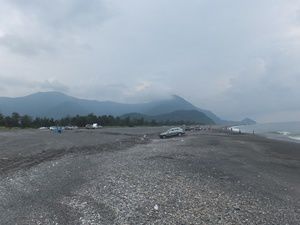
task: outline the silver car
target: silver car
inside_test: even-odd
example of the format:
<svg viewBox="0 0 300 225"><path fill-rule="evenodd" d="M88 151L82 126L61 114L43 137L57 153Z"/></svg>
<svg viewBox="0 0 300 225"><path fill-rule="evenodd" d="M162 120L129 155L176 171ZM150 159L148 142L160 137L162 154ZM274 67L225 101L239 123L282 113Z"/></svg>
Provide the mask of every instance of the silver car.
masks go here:
<svg viewBox="0 0 300 225"><path fill-rule="evenodd" d="M176 128L172 128L167 131L160 134L159 136L160 138L164 138L178 136L184 135L185 133L183 129L179 127L174 127Z"/></svg>

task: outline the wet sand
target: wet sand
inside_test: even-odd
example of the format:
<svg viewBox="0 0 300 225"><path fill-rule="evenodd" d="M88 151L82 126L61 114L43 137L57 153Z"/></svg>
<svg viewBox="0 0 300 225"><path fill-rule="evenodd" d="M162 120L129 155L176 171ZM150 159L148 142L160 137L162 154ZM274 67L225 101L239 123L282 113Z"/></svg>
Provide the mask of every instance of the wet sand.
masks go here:
<svg viewBox="0 0 300 225"><path fill-rule="evenodd" d="M30 130L0 131L0 224L147 224L296 224L300 224L300 145L296 143L283 142L252 135L231 135L217 131L208 131L188 132L184 137L159 140L156 135L167 128L109 128L101 130L81 130L67 131L60 135L48 131Z"/></svg>

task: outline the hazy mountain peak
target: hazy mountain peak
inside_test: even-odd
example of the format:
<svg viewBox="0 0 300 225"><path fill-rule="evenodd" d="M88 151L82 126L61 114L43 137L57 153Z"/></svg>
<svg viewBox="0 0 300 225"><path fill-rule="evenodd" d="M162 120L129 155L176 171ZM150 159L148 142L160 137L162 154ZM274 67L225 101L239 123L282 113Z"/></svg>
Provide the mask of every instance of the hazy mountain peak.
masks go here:
<svg viewBox="0 0 300 225"><path fill-rule="evenodd" d="M242 120L241 123L241 124L246 125L252 125L256 124L256 121L253 120L249 118L246 118Z"/></svg>
<svg viewBox="0 0 300 225"><path fill-rule="evenodd" d="M49 91L47 92L40 92L34 93L23 97L51 97L49 96L56 97L71 97L61 92L53 91Z"/></svg>
<svg viewBox="0 0 300 225"><path fill-rule="evenodd" d="M172 97L173 100L184 101L185 102L189 102L187 100L180 96L175 94L173 94Z"/></svg>

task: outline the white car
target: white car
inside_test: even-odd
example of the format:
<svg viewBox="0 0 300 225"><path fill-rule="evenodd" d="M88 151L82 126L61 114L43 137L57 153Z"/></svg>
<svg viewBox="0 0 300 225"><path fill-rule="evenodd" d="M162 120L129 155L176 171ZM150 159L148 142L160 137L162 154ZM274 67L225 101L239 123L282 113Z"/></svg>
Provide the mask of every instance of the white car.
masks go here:
<svg viewBox="0 0 300 225"><path fill-rule="evenodd" d="M70 130L79 129L78 126L67 126L66 125L65 130Z"/></svg>
<svg viewBox="0 0 300 225"><path fill-rule="evenodd" d="M172 128L167 131L160 134L159 137L162 138L172 137L176 136L180 136L185 134L185 132L182 128L178 127L174 127L176 128Z"/></svg>
<svg viewBox="0 0 300 225"><path fill-rule="evenodd" d="M41 127L37 129L41 130L48 130L50 128L46 127Z"/></svg>
<svg viewBox="0 0 300 225"><path fill-rule="evenodd" d="M102 128L102 126L97 124L98 123L94 123L92 124L88 124L84 127L87 129L98 129Z"/></svg>

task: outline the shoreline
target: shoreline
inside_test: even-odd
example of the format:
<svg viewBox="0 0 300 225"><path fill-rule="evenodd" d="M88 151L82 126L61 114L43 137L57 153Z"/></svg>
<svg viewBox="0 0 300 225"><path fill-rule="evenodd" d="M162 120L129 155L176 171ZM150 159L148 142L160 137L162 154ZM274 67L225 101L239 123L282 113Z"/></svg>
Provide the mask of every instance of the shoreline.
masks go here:
<svg viewBox="0 0 300 225"><path fill-rule="evenodd" d="M267 133L263 134L256 134L259 135L268 139L281 141L286 142L288 142L300 144L300 140L297 140L284 135L277 134L271 133Z"/></svg>
<svg viewBox="0 0 300 225"><path fill-rule="evenodd" d="M252 134L264 137L268 139L284 141L284 142L288 142L299 143L300 145L300 131L295 133L298 135L294 137L291 136L295 135L294 131L283 131L285 130L289 130L285 128L279 128L279 127L273 130L268 130L264 128L260 127L254 127L257 126L263 126L266 124L258 124L256 125L245 125L228 127L227 129L232 131L233 133L237 133L241 132L242 133L251 135ZM271 124L279 125L282 123L269 123Z"/></svg>

